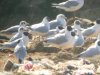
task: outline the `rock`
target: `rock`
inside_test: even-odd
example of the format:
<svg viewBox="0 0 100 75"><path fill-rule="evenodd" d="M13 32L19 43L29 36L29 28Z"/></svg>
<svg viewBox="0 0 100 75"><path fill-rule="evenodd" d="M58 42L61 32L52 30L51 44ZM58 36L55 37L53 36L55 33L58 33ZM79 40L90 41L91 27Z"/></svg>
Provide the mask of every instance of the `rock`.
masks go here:
<svg viewBox="0 0 100 75"><path fill-rule="evenodd" d="M100 74L100 65L97 69L96 73L99 74Z"/></svg>
<svg viewBox="0 0 100 75"><path fill-rule="evenodd" d="M74 70L73 75L96 75L94 71L93 70L85 69L79 69L75 71Z"/></svg>
<svg viewBox="0 0 100 75"><path fill-rule="evenodd" d="M36 70L32 72L30 72L30 75L56 75L54 72L54 71L46 69L41 69L43 70Z"/></svg>
<svg viewBox="0 0 100 75"><path fill-rule="evenodd" d="M52 67L56 64L51 60L46 58L44 59L42 59L41 62L46 68L51 69L55 69Z"/></svg>
<svg viewBox="0 0 100 75"><path fill-rule="evenodd" d="M95 71L96 69L95 70L95 65L93 64L85 65L87 64L83 65L82 65L77 68L80 69L87 69Z"/></svg>
<svg viewBox="0 0 100 75"><path fill-rule="evenodd" d="M5 63L4 67L4 71L11 71L14 64L9 60Z"/></svg>

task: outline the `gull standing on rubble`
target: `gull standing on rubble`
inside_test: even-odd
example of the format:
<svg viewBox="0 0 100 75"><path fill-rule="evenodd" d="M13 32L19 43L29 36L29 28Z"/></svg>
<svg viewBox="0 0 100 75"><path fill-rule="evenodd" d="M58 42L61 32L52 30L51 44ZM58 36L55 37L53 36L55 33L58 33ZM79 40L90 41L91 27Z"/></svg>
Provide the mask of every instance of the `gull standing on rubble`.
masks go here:
<svg viewBox="0 0 100 75"><path fill-rule="evenodd" d="M25 47L23 40L18 40L17 44L14 50L14 54L17 58L19 63L21 64L23 61L27 53L26 49L26 45Z"/></svg>
<svg viewBox="0 0 100 75"><path fill-rule="evenodd" d="M52 45L63 49L66 49L66 48L72 48L73 45L73 42L74 42L74 36L75 36L75 33L74 32L71 32L72 30L71 26L67 26L66 30L67 29L67 33L66 32L65 33L59 33L59 34L57 34L55 36L52 37L46 38L46 40L44 40L44 42L49 43ZM67 34L68 33L68 34Z"/></svg>

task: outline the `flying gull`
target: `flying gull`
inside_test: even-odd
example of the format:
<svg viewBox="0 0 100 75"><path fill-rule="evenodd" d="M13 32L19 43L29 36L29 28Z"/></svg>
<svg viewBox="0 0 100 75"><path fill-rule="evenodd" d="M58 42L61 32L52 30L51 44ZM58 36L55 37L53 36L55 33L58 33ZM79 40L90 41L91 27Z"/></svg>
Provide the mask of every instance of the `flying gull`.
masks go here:
<svg viewBox="0 0 100 75"><path fill-rule="evenodd" d="M53 7L60 9L62 9L68 12L73 12L78 10L83 7L84 3L84 0L68 0L64 2L63 2L56 4L58 3L53 3L52 6Z"/></svg>

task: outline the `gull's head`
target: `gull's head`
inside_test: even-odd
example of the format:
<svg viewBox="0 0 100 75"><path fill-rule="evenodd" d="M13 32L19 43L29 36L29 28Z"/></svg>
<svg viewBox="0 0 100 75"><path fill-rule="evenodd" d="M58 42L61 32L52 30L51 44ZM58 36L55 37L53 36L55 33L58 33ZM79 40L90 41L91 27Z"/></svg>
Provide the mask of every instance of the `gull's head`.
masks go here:
<svg viewBox="0 0 100 75"><path fill-rule="evenodd" d="M25 32L26 30L26 32L30 30L29 27L30 26L24 26L26 27L21 26L20 28L19 26L18 32Z"/></svg>
<svg viewBox="0 0 100 75"><path fill-rule="evenodd" d="M18 30L18 32L23 32L24 30L23 26L22 28L21 26Z"/></svg>
<svg viewBox="0 0 100 75"><path fill-rule="evenodd" d="M74 36L76 35L75 32L71 32L71 36L75 37Z"/></svg>
<svg viewBox="0 0 100 75"><path fill-rule="evenodd" d="M58 14L57 17L57 19L61 18L62 20L62 18L67 20L67 17L66 16L62 14Z"/></svg>
<svg viewBox="0 0 100 75"><path fill-rule="evenodd" d="M74 23L74 29L76 29L80 30L81 28L80 24L81 26L81 21L79 20L75 20Z"/></svg>
<svg viewBox="0 0 100 75"><path fill-rule="evenodd" d="M100 19L97 19L96 22L96 24L100 24Z"/></svg>
<svg viewBox="0 0 100 75"><path fill-rule="evenodd" d="M27 32L23 32L24 36L28 36L29 39L32 39L32 35L31 34Z"/></svg>
<svg viewBox="0 0 100 75"><path fill-rule="evenodd" d="M97 45L100 46L100 41L99 42L98 40Z"/></svg>
<svg viewBox="0 0 100 75"><path fill-rule="evenodd" d="M30 24L25 21L21 21L20 24L20 26L25 26Z"/></svg>
<svg viewBox="0 0 100 75"><path fill-rule="evenodd" d="M57 28L60 30L64 29L63 26L58 26Z"/></svg>
<svg viewBox="0 0 100 75"><path fill-rule="evenodd" d="M75 20L74 23L74 25L81 25L81 21L79 20Z"/></svg>
<svg viewBox="0 0 100 75"><path fill-rule="evenodd" d="M18 39L17 44L20 43L21 40L19 40Z"/></svg>
<svg viewBox="0 0 100 75"><path fill-rule="evenodd" d="M67 30L70 31L72 31L72 27L71 26L67 26Z"/></svg>

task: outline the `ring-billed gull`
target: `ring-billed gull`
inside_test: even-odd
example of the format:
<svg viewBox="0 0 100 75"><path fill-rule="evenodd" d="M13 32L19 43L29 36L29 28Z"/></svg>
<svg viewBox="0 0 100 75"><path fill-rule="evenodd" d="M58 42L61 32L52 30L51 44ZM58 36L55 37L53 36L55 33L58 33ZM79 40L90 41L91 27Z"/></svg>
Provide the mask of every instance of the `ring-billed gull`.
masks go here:
<svg viewBox="0 0 100 75"><path fill-rule="evenodd" d="M100 19L97 19L94 25L95 26L88 27L88 28L83 30L82 32L83 36L87 37L97 35L99 32L100 34Z"/></svg>
<svg viewBox="0 0 100 75"><path fill-rule="evenodd" d="M51 4L54 5L51 7L55 7L59 9L62 9L68 12L73 12L79 10L84 4L84 0L69 0L67 1L56 4L56 3Z"/></svg>
<svg viewBox="0 0 100 75"><path fill-rule="evenodd" d="M15 40L21 38L24 31L24 29L25 28L21 27L17 30L19 31L8 41L10 42Z"/></svg>
<svg viewBox="0 0 100 75"><path fill-rule="evenodd" d="M32 25L30 26L31 32L33 35L38 34L43 35L47 33L50 29L50 25L48 21L47 17L44 17L42 21L43 22L41 22L37 24Z"/></svg>
<svg viewBox="0 0 100 75"><path fill-rule="evenodd" d="M75 33L70 31L72 29L70 27L72 26L68 27L70 26L67 27L68 33L68 34L65 33L61 34L63 33L56 34L56 35L52 37L46 38L45 42L49 43L54 46L59 47L63 49L69 48L73 47L73 45Z"/></svg>
<svg viewBox="0 0 100 75"><path fill-rule="evenodd" d="M62 14L58 14L55 20L53 20L49 22L50 24L50 29L54 29L58 26L63 26L64 28L67 24L66 19L68 18L66 16Z"/></svg>
<svg viewBox="0 0 100 75"><path fill-rule="evenodd" d="M14 53L17 58L19 63L22 63L27 53L26 49L26 45L25 47L23 40L18 40L17 44L14 50Z"/></svg>
<svg viewBox="0 0 100 75"><path fill-rule="evenodd" d="M20 27L24 27L30 24L25 21L21 21L19 25L16 25L11 27L4 30L1 30L0 33L2 35L9 36L10 37L17 32L18 32L18 28Z"/></svg>
<svg viewBox="0 0 100 75"><path fill-rule="evenodd" d="M1 49L14 48L17 44L18 40L23 40L25 46L27 46L27 45L29 41L30 38L31 40L31 35L27 32L23 32L22 37L11 42L9 42L1 43L0 46Z"/></svg>

